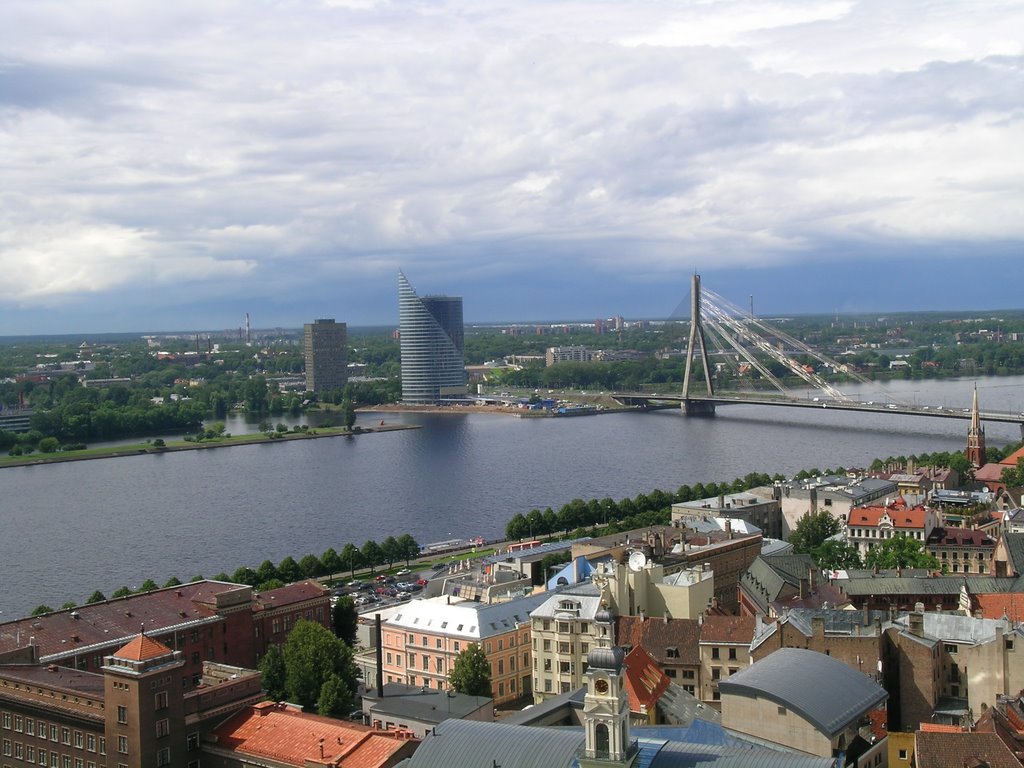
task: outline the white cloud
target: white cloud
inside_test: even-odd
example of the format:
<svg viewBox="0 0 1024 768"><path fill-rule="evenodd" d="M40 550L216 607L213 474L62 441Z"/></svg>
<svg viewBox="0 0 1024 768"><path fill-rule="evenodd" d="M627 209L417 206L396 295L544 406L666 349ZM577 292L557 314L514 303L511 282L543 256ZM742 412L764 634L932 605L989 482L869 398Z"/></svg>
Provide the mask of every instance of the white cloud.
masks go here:
<svg viewBox="0 0 1024 768"><path fill-rule="evenodd" d="M27 0L8 4L0 37L0 171L4 234L0 240L0 265L18 275L1 289L0 301L28 303L83 293L109 294L145 281L152 287L231 277L253 294L320 283L348 265L363 279L390 279L400 259L452 270L459 253L474 270L504 242L557 247L560 256L608 272L625 267L613 254L629 250L629 269L677 270L680 258L697 267L807 258L836 241L902 243L938 239L972 242L1021 239L1024 6L1018 2L893 3L882 1L619 3L523 1L501 3L297 2L66 2Z"/></svg>

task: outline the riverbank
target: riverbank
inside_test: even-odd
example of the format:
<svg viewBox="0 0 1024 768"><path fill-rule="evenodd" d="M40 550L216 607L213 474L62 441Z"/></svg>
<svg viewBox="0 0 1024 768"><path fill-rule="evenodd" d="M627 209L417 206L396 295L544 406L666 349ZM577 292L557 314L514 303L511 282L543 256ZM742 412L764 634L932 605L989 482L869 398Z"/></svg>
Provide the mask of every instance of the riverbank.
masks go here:
<svg viewBox="0 0 1024 768"><path fill-rule="evenodd" d="M0 468L72 462L140 455L169 453L194 450L200 450L266 443L280 443L293 441L345 436L350 437L374 433L418 429L419 425L398 424L388 425L382 424L350 431L343 427L323 427L295 432L265 434L259 433L224 437L199 441L170 441L162 445L149 441L141 443L54 453L50 454L36 453L25 456L0 456Z"/></svg>

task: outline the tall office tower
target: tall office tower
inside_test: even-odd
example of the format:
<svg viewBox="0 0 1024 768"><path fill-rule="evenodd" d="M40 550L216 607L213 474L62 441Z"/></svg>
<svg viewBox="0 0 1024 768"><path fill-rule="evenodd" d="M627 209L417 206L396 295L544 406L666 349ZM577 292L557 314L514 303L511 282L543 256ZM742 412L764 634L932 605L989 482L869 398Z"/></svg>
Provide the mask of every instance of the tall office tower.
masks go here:
<svg viewBox="0 0 1024 768"><path fill-rule="evenodd" d="M402 391L403 401L409 403L436 403L446 398L466 396L467 380L464 361L464 335L462 298L445 296L418 296L404 274L399 272L399 296Z"/></svg>
<svg viewBox="0 0 1024 768"><path fill-rule="evenodd" d="M307 390L319 393L331 390L343 389L347 383L347 325L343 323L336 323L334 319L319 319L304 325L304 349L306 386Z"/></svg>

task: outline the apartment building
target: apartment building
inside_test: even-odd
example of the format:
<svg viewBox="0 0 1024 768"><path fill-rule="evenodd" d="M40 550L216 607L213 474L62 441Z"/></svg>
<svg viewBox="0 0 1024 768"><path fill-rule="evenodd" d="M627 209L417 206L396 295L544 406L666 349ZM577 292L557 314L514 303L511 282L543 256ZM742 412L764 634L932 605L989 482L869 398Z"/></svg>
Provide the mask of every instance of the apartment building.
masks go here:
<svg viewBox="0 0 1024 768"><path fill-rule="evenodd" d="M578 689L583 685L587 656L591 648L597 647L598 631L595 618L602 605L602 592L595 584L587 582L561 591L551 596L531 613L531 639L533 654L533 695L535 703Z"/></svg>
<svg viewBox="0 0 1024 768"><path fill-rule="evenodd" d="M750 648L757 622L754 617L713 615L702 617L699 643L700 667L699 678L700 682L699 697L704 703L721 711L720 682L728 679L751 664Z"/></svg>
<svg viewBox="0 0 1024 768"><path fill-rule="evenodd" d="M472 643L482 648L491 665L492 697L497 705L532 693L532 666L530 613L549 598L548 593L498 603L483 604L448 596L410 601L387 619L382 628L382 642L384 683L393 682L445 690L455 658Z"/></svg>
<svg viewBox="0 0 1024 768"><path fill-rule="evenodd" d="M887 499L884 504L860 506L848 512L846 534L848 543L857 547L861 556L865 557L869 551L884 541L895 536L905 536L925 544L938 522L937 514L930 508L920 504L910 505L901 496L894 499Z"/></svg>
<svg viewBox="0 0 1024 768"><path fill-rule="evenodd" d="M939 560L943 570L948 573L983 574L993 574L993 557L997 541L979 529L935 527L930 533L925 544L925 549Z"/></svg>

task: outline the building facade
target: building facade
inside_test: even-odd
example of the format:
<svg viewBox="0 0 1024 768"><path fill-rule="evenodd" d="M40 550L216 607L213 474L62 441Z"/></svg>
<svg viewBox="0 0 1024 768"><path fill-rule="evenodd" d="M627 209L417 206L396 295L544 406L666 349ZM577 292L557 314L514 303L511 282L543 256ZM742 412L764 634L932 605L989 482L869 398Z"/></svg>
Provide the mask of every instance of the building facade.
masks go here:
<svg viewBox="0 0 1024 768"><path fill-rule="evenodd" d="M304 350L306 385L308 391L320 393L325 391L342 389L346 386L348 377L347 360L347 325L343 323L336 323L334 319L319 319L304 325Z"/></svg>
<svg viewBox="0 0 1024 768"><path fill-rule="evenodd" d="M457 656L472 644L478 645L484 652L491 666L492 697L497 705L531 693L531 673L530 614L547 596L541 595L488 605L448 597L412 600L386 620L382 628L382 643L384 683L395 682L441 690L448 689L448 678Z"/></svg>
<svg viewBox="0 0 1024 768"><path fill-rule="evenodd" d="M464 359L464 337L462 297L436 296L419 297L405 275L399 272L399 298L402 392L403 401L407 403L432 404L447 398L466 396L467 380Z"/></svg>

